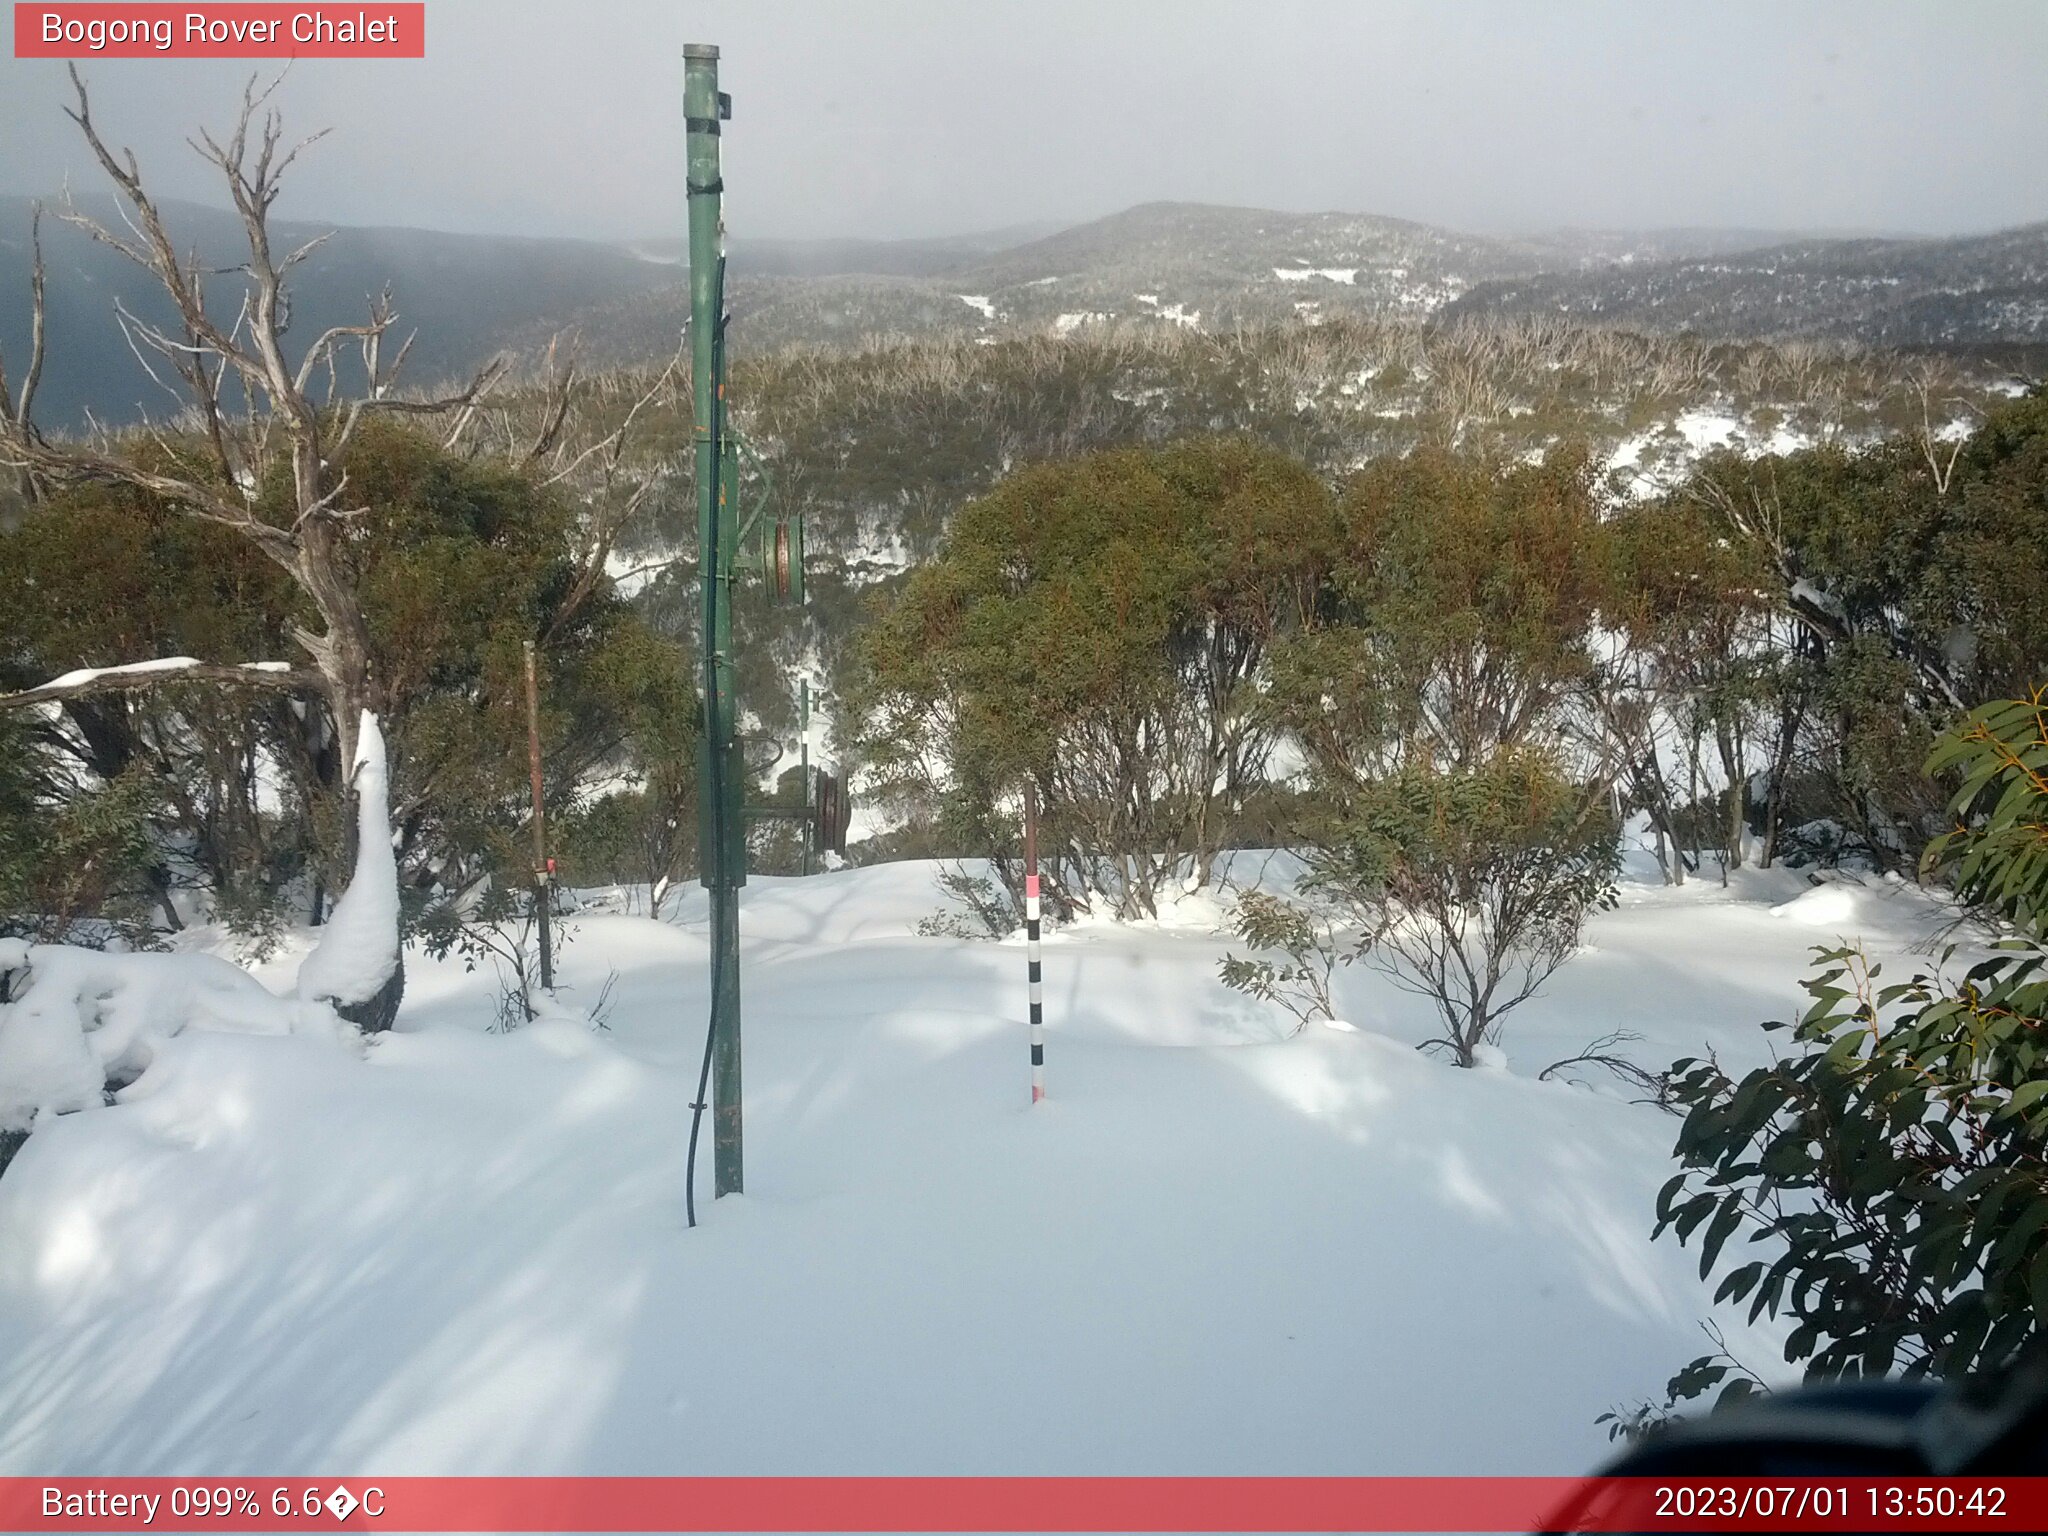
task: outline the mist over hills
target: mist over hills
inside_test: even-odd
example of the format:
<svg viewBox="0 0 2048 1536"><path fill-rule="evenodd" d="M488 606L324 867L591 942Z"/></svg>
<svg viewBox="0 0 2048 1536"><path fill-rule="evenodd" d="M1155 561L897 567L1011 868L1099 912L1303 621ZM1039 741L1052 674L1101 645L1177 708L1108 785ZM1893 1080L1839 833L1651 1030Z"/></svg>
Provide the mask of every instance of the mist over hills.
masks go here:
<svg viewBox="0 0 2048 1536"><path fill-rule="evenodd" d="M897 239L798 239L734 236L728 243L730 269L751 275L778 277L815 277L840 275L935 276L995 253L1058 232L1060 225L1020 225L998 230L951 236ZM687 258L687 240L681 236L629 242L625 248L646 260L682 265Z"/></svg>
<svg viewBox="0 0 2048 1536"><path fill-rule="evenodd" d="M1962 238L1801 237L1753 230L1569 231L1514 237L1469 235L1409 221L1348 213L1305 214L1157 202L925 272L876 262L858 271L782 276L734 257L731 303L750 347L835 343L902 335L1006 336L1123 323L1160 323L1220 332L1244 324L1323 321L1340 315L1405 316L1420 320L1558 318L1663 333L1747 339L1813 338L1898 347L1973 348L2048 343L2048 225ZM577 317L590 344L606 355L626 357L650 334L675 334L685 307L681 291L651 290L593 305Z"/></svg>
<svg viewBox="0 0 2048 1536"><path fill-rule="evenodd" d="M291 334L309 343L329 325L361 322L370 299L389 283L400 318L399 335L418 330L402 379L423 386L469 372L500 349L509 333L531 323L672 283L675 274L611 245L570 240L462 235L402 228L342 227L281 219L272 228L275 244L286 250L333 229L334 234L290 275ZM144 319L169 325L173 311L154 280L121 254L56 216L57 199L46 199L41 229L46 269L47 349L36 415L48 427L82 426L88 409L103 422L126 422L174 408L178 401L149 377L122 335L114 310L117 301ZM18 380L29 346L31 198L0 196L0 351ZM247 257L242 225L232 212L168 199L159 204L172 238L212 268L229 268ZM210 304L230 320L239 304L241 279L226 271L209 284ZM111 196L77 197L77 210L128 236Z"/></svg>
<svg viewBox="0 0 2048 1536"><path fill-rule="evenodd" d="M1343 314L1480 321L1550 317L1603 326L1724 338L1814 337L1884 346L1962 348L2048 343L2048 224L1961 238L1822 237L1753 230L1566 231L1510 237L1473 235L1395 218L1339 212L1305 214L1183 203L1149 203L1069 228L1025 227L916 241L732 239L729 299L747 348L853 345L888 336L1008 337L1131 323L1220 331L1247 324L1323 321ZM529 349L572 327L591 362L642 362L670 351L688 309L681 240L602 242L344 226L293 274L294 334L360 319L368 298L389 283L405 328L419 331L405 377L421 387L466 373L503 348ZM121 256L45 212L49 343L37 419L56 429L163 413L175 403L143 370L114 320L116 300L149 319L169 318L150 280ZM0 347L18 376L28 339L29 199L0 196ZM221 209L166 201L172 234L216 267L231 268L242 237L237 219ZM300 219L276 225L279 244L308 240L328 227ZM81 210L119 226L111 198L81 198ZM229 313L236 279L213 280Z"/></svg>

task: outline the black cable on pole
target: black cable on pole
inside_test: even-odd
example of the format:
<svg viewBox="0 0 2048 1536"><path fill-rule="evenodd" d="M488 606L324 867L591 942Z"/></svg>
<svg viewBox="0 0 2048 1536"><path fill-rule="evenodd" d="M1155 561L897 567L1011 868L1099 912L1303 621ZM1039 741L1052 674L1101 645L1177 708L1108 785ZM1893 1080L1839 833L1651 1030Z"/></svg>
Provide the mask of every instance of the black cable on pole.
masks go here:
<svg viewBox="0 0 2048 1536"><path fill-rule="evenodd" d="M693 1114L689 1138L686 1171L686 1225L692 1229L696 1224L694 1201L694 1169L702 1117L707 1105L708 1085L713 1053L714 1029L708 1026L696 1100L691 1106ZM714 961L714 992L716 988L716 966Z"/></svg>

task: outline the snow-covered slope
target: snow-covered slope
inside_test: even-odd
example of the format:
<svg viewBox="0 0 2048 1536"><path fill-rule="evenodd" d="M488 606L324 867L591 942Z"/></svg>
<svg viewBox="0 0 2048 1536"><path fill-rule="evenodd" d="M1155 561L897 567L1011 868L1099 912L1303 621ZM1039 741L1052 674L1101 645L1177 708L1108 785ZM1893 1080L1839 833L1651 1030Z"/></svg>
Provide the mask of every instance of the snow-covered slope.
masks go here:
<svg viewBox="0 0 2048 1536"><path fill-rule="evenodd" d="M2035 224L1982 235L1908 239L1812 239L1754 249L1640 262L1618 261L1476 283L1454 298L1452 312L1467 317L1566 316L1629 329L1735 338L1797 334L1853 339L1869 345L1924 346L1982 343L2039 343L2048 333L2048 224Z"/></svg>
<svg viewBox="0 0 2048 1536"><path fill-rule="evenodd" d="M316 1041L191 1030L112 1107L65 1116L35 1132L0 1183L0 1473L1544 1473L1583 1470L1606 1450L1596 1413L1649 1392L1705 1346L1696 1324L1713 1310L1690 1253L1647 1238L1677 1121L1619 1096L1532 1079L1538 1069L1614 1026L1640 1031L1637 1059L1656 1065L1711 1044L1732 1068L1764 1057L1759 1020L1792 1010L1808 946L1853 933L1891 955L1934 920L1923 897L1894 883L1810 890L1789 872L1670 890L1634 882L1543 997L1509 1022L1506 1071L1459 1072L1409 1048L1434 1029L1416 1003L1359 966L1340 977L1339 1005L1357 1028L1285 1036L1285 1023L1215 981L1217 907L1194 901L1162 924L1071 928L1046 943L1049 1102L1029 1106L1022 945L918 937L915 924L941 904L929 864L750 883L744 901L748 1190L682 1227L681 1168L706 1004L703 893L692 886L668 924L596 910L568 923L567 995L588 1005L614 972L609 1034L556 1020L493 1036L490 980L414 956L401 1027L358 1058ZM1760 1367L1778 1359L1775 1332L1720 1315L1733 1350ZM282 992L297 958L287 950L258 971Z"/></svg>

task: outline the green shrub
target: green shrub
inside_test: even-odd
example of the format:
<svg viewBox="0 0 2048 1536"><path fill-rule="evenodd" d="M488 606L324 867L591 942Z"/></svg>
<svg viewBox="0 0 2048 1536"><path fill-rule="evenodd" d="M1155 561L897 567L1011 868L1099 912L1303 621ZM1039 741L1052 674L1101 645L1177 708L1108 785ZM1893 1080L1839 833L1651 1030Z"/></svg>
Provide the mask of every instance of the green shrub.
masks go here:
<svg viewBox="0 0 2048 1536"><path fill-rule="evenodd" d="M1941 740L1927 763L1932 773L1961 775L1951 802L1956 828L1928 850L1928 870L1949 872L1959 890L2004 928L1993 955L1957 977L1942 971L1888 983L1856 948L1820 949L1820 971L1804 984L1814 1003L1796 1023L1765 1026L1788 1034L1799 1050L1734 1082L1711 1061L1677 1063L1675 1094L1688 1111L1676 1150L1685 1167L1659 1195L1657 1231L1697 1245L1704 1278L1739 1234L1757 1254L1726 1273L1715 1299L1748 1300L1751 1316L1788 1314L1795 1322L1785 1353L1810 1378L1890 1374L1949 1376L2005 1362L2040 1334L2048 1302L2048 976L2043 974L2043 894L2048 891L2048 716L2041 694L1981 707ZM1701 1368L1684 1381L1695 1395L1721 1377Z"/></svg>

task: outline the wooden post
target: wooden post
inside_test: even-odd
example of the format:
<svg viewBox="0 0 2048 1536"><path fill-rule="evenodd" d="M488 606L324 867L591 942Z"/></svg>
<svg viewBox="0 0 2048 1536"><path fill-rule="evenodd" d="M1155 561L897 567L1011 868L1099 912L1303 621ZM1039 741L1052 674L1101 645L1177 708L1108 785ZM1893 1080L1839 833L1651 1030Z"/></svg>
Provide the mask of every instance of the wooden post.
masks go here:
<svg viewBox="0 0 2048 1536"><path fill-rule="evenodd" d="M550 896L551 874L546 848L541 741L539 727L535 643L529 639L524 645L524 674L527 717L532 817L535 899L538 922L540 980L542 990L553 991Z"/></svg>
<svg viewBox="0 0 2048 1536"><path fill-rule="evenodd" d="M1025 890L1029 997L1030 1045L1033 1105L1045 1097L1042 996L1040 884L1037 855L1037 810L1035 785L1027 779L1024 790Z"/></svg>

